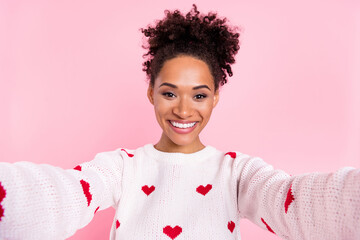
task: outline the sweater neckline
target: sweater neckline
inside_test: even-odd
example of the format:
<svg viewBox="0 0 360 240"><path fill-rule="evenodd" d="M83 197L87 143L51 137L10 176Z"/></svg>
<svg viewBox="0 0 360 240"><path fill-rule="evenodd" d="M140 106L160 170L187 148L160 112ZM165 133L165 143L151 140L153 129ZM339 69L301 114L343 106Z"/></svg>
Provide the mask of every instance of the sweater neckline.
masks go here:
<svg viewBox="0 0 360 240"><path fill-rule="evenodd" d="M166 152L160 151L155 148L153 144L148 144L144 146L145 154L155 159L159 160L163 160L169 162L178 163L185 164L183 163L194 162L198 162L213 155L216 151L217 150L213 147L208 145L203 148L203 149L193 153L168 152Z"/></svg>

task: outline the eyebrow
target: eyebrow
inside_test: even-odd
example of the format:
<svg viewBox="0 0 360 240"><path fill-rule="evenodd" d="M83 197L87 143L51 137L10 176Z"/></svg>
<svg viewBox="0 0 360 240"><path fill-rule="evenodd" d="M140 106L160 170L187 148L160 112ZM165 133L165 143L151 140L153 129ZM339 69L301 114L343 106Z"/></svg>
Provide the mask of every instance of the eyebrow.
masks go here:
<svg viewBox="0 0 360 240"><path fill-rule="evenodd" d="M211 89L206 85L198 85L200 86L193 87L193 90L201 89L202 88L206 88L210 90L211 92ZM176 85L168 83L164 82L166 83L162 83L159 87L164 86L168 86L174 88L178 88Z"/></svg>

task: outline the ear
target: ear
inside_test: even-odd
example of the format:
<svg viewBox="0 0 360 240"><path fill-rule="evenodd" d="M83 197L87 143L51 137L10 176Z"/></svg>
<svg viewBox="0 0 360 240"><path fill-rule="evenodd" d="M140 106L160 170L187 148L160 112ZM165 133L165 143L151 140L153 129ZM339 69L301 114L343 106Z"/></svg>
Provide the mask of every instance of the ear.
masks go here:
<svg viewBox="0 0 360 240"><path fill-rule="evenodd" d="M149 86L147 92L147 96L151 104L154 105L153 92L153 88L149 83Z"/></svg>
<svg viewBox="0 0 360 240"><path fill-rule="evenodd" d="M219 90L216 90L214 96L214 97L213 107L214 109L217 104L219 100Z"/></svg>

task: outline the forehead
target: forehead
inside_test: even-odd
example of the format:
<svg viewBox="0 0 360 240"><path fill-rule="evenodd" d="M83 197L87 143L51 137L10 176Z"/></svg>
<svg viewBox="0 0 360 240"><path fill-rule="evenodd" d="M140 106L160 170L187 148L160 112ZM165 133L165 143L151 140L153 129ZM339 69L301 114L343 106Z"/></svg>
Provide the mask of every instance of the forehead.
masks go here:
<svg viewBox="0 0 360 240"><path fill-rule="evenodd" d="M212 90L214 87L214 81L212 75L208 66L205 62L196 58L189 56L179 56L169 60L167 60L164 64L155 81L155 87L159 87L161 83L166 82L174 84L180 87L192 86L201 85L208 85Z"/></svg>

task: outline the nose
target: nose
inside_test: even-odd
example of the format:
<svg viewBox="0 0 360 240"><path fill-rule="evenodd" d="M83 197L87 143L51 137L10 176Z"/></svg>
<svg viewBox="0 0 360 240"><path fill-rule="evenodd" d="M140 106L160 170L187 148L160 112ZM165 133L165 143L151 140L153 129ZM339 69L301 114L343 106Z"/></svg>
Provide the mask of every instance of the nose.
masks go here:
<svg viewBox="0 0 360 240"><path fill-rule="evenodd" d="M186 119L192 116L194 110L191 101L188 100L184 98L181 99L180 98L176 105L173 109L173 113L178 116L178 117L182 119Z"/></svg>

